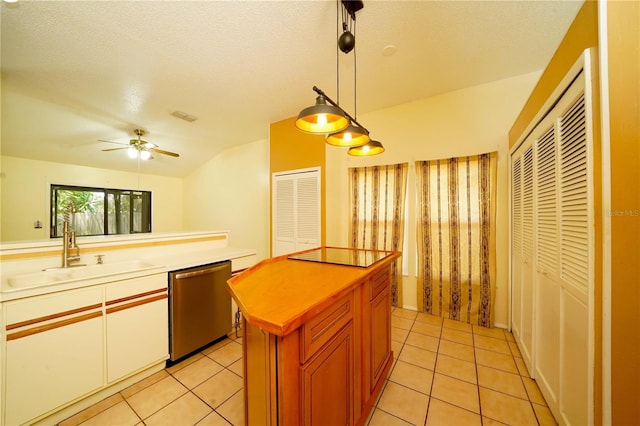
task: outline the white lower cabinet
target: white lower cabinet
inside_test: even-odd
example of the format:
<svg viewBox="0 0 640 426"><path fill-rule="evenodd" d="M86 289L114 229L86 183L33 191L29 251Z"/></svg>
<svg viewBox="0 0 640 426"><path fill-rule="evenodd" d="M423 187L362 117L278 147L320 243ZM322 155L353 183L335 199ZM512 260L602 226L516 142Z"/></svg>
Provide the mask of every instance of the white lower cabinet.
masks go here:
<svg viewBox="0 0 640 426"><path fill-rule="evenodd" d="M133 373L154 363L166 359L168 352L168 331L167 274L159 274L108 285L105 290L107 367L107 382L109 383Z"/></svg>
<svg viewBox="0 0 640 426"><path fill-rule="evenodd" d="M6 349L4 415L4 425L15 425L24 423L103 386L104 345L103 340L102 289L92 289L7 303L6 308Z"/></svg>
<svg viewBox="0 0 640 426"><path fill-rule="evenodd" d="M152 275L103 284L87 288L5 302L0 312L4 311L2 349L0 368L2 372L2 405L0 409L0 425L20 425L52 413L61 407L101 390L118 381L168 359L168 310L167 273Z"/></svg>

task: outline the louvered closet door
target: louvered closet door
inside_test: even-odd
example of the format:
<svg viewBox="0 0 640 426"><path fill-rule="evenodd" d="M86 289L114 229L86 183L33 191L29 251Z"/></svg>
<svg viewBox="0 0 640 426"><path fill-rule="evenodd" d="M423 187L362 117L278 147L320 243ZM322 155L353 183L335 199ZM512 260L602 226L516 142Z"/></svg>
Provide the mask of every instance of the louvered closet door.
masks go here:
<svg viewBox="0 0 640 426"><path fill-rule="evenodd" d="M523 261L522 250L523 231L522 206L522 160L521 155L513 155L511 167L511 295L512 317L512 333L517 341L521 341L522 329L522 268Z"/></svg>
<svg viewBox="0 0 640 426"><path fill-rule="evenodd" d="M536 168L536 309L539 313L536 319L536 339L535 369L534 374L539 386L548 389L547 396L550 405L557 403L560 384L560 309L561 287L558 278L558 257L559 249L557 172L556 131L555 120L549 120L550 124L544 127L542 134L535 142Z"/></svg>
<svg viewBox="0 0 640 426"><path fill-rule="evenodd" d="M549 112L512 154L511 197L512 225L511 239L512 259L512 330L530 373L537 383L557 421L561 424L582 425L592 421L589 414L592 410L593 346L590 331L593 327L591 300L593 292L592 215L592 200L589 165L590 145L589 135L590 121L585 98L585 79L583 71Z"/></svg>
<svg viewBox="0 0 640 426"><path fill-rule="evenodd" d="M279 173L273 175L272 214L272 222L273 240L272 255L275 256L317 247L321 244L320 227L320 171L316 169Z"/></svg>
<svg viewBox="0 0 640 426"><path fill-rule="evenodd" d="M534 181L533 158L533 146L525 146L512 157L512 254L511 258L512 280L512 330L526 365L530 370L533 365L534 335L534 256L534 202L533 187Z"/></svg>
<svg viewBox="0 0 640 426"><path fill-rule="evenodd" d="M560 365L561 375L559 409L564 422L578 425L587 424L589 419L588 412L585 407L589 406L590 371L592 371L589 354L593 344L590 340L589 326L590 322L589 313L590 293L593 287L593 276L591 211L592 196L588 163L590 146L587 133L587 115L584 93L580 95L562 115L559 125L560 132L560 276L561 290Z"/></svg>

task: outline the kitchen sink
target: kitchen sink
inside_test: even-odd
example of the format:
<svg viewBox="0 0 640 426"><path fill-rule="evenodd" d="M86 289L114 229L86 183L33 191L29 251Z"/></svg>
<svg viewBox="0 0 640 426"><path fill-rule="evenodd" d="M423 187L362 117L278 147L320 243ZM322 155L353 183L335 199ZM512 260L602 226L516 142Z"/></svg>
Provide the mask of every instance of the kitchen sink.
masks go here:
<svg viewBox="0 0 640 426"><path fill-rule="evenodd" d="M42 286L83 280L87 280L132 273L148 270L161 267L148 261L136 260L128 261L111 263L99 264L87 266L77 266L65 268L53 268L33 273L22 274L11 276L7 278L7 285L11 288L24 288Z"/></svg>

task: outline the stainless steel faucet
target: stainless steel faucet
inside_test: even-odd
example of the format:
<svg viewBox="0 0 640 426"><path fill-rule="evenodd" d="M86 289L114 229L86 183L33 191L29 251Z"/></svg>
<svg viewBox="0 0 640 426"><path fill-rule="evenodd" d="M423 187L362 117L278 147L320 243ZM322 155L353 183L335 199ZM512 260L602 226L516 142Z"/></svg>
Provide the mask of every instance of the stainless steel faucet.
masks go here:
<svg viewBox="0 0 640 426"><path fill-rule="evenodd" d="M72 266L72 263L80 262L80 249L76 242L76 235L75 230L69 230L69 224L67 220L63 221L63 242L62 263L62 267L65 268ZM75 250L75 254L70 254L72 250Z"/></svg>

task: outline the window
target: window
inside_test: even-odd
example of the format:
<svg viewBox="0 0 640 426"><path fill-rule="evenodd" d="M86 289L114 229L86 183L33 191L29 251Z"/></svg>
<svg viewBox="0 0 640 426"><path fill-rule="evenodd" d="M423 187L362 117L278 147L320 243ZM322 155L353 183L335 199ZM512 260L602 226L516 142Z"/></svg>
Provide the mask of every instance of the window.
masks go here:
<svg viewBox="0 0 640 426"><path fill-rule="evenodd" d="M489 327L493 326L496 263L495 258L495 220L497 165L497 152L471 156L416 162L418 278L418 306L420 311L467 323Z"/></svg>
<svg viewBox="0 0 640 426"><path fill-rule="evenodd" d="M69 221L70 227L75 231L77 236L106 235L140 233L151 233L151 191L144 191L81 187L51 184L51 199L50 234L51 238L61 237L63 232L63 225L65 218Z"/></svg>
<svg viewBox="0 0 640 426"><path fill-rule="evenodd" d="M406 194L408 163L390 165L350 168L349 173L350 186L349 190L351 219L349 230L349 246L353 248L402 251L407 247L404 243ZM392 264L391 280L392 306L400 306L402 298L402 269L405 264L399 259Z"/></svg>

